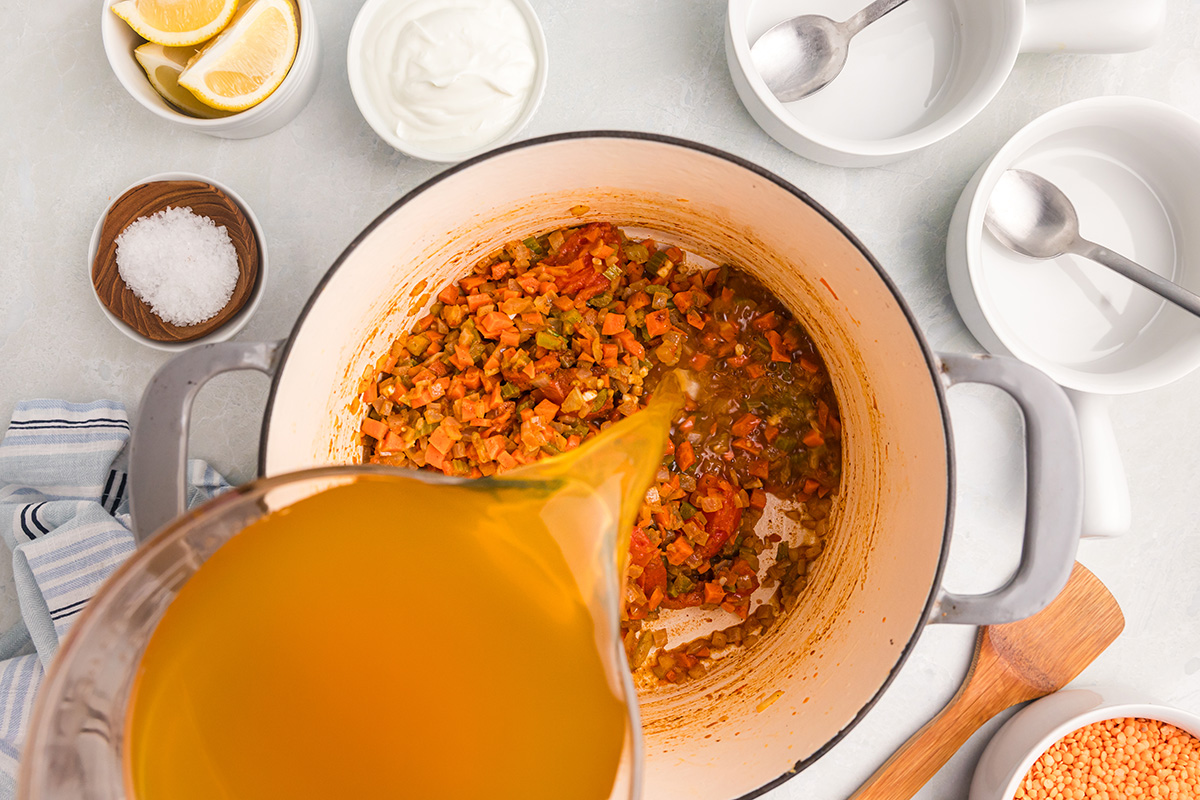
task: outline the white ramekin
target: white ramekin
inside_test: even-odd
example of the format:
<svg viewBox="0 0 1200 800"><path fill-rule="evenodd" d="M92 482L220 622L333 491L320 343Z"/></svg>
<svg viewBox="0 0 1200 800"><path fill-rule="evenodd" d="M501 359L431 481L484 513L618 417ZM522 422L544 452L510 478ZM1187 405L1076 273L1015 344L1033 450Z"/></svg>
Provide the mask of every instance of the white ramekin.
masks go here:
<svg viewBox="0 0 1200 800"><path fill-rule="evenodd" d="M311 0L293 0L297 8L300 27L298 49L292 65L279 87L260 103L248 109L225 117L202 119L182 113L166 102L151 85L132 51L144 41L109 8L119 0L103 0L101 15L101 32L106 56L115 75L127 92L144 107L157 116L184 128L222 138L237 139L253 138L273 132L297 116L313 95L319 78L320 50L316 19Z"/></svg>
<svg viewBox="0 0 1200 800"><path fill-rule="evenodd" d="M347 47L347 69L350 88L359 111L375 133L385 142L395 149L410 156L429 161L445 163L457 163L482 154L513 139L527 124L538 108L546 87L548 72L548 47L540 21L528 0L509 0L523 17L529 29L537 65L533 86L522 112L505 131L493 139L477 147L467 150L452 152L441 151L399 137L386 122L371 100L363 73L363 49L366 32L374 22L380 8L391 0L366 0L358 12L350 32Z"/></svg>

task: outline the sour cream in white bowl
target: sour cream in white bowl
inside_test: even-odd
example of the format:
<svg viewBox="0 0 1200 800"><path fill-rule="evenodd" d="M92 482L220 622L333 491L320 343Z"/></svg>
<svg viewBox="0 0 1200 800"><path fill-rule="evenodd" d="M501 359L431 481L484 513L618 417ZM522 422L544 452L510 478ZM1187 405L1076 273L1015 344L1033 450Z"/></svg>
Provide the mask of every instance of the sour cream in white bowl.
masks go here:
<svg viewBox="0 0 1200 800"><path fill-rule="evenodd" d="M543 95L547 74L547 48L541 25L527 0L367 0L357 15L350 34L347 53L349 81L354 98L367 123L389 145L414 157L441 162L457 162L477 155L511 139L530 120Z"/></svg>

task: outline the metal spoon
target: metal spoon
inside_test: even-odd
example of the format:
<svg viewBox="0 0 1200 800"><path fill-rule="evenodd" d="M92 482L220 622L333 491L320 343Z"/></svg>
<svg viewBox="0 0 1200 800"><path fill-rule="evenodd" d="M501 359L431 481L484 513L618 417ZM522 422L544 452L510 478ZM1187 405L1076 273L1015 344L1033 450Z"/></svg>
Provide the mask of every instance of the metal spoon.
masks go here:
<svg viewBox="0 0 1200 800"><path fill-rule="evenodd" d="M840 74L846 61L850 39L866 26L903 4L906 0L876 0L842 23L821 15L802 15L784 21L767 30L751 47L751 58L767 86L780 101L789 102L803 98L820 90Z"/></svg>
<svg viewBox="0 0 1200 800"><path fill-rule="evenodd" d="M1158 294L1195 315L1200 316L1200 297L1175 283L1106 248L1081 237L1077 214L1071 202L1057 186L1037 174L1022 169L1009 169L1001 175L991 196L985 217L985 225L1000 242L1017 253L1036 259L1047 259L1070 253L1087 258L1103 265Z"/></svg>

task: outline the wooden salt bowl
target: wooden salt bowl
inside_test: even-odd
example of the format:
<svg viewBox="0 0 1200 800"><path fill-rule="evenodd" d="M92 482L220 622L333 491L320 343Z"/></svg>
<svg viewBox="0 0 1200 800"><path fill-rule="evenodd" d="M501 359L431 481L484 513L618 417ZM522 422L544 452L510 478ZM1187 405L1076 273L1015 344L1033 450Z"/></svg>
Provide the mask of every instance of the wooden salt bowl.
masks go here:
<svg viewBox="0 0 1200 800"><path fill-rule="evenodd" d="M92 266L92 279L99 299L116 316L142 336L159 342L186 342L210 334L228 321L242 308L252 295L259 277L259 245L250 222L240 207L226 194L211 184L198 181L179 180L145 183L134 187L118 198L106 214ZM116 260L116 238L135 220L169 208L189 208L195 214L210 218L216 225L225 227L237 255L238 278L229 301L216 315L199 324L180 327L167 322L155 314L149 305L139 299L120 276Z"/></svg>

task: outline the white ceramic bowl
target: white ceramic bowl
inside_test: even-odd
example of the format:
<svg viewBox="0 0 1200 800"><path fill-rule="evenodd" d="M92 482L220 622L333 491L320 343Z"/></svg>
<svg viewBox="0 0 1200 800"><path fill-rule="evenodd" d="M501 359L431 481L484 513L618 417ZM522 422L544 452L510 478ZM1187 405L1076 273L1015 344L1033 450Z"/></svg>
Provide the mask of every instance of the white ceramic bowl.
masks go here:
<svg viewBox="0 0 1200 800"><path fill-rule="evenodd" d="M969 181L953 213L947 238L947 273L954 300L966 325L985 348L994 353L1013 355L1035 366L1068 389L1078 413L1085 454L1086 476L1084 535L1115 536L1130 528L1130 505L1119 453L1102 398L1157 388L1200 368L1200 327L1187 312L1104 267L1073 255L1042 262L1022 257L1002 246L983 228L986 208L1000 174L1017 166L1041 174L1059 186L1077 208L1082 234L1191 289L1200 292L1200 233L1192 222L1200 217L1200 121L1164 103L1133 97L1097 97L1069 104L1045 113L1014 135Z"/></svg>
<svg viewBox="0 0 1200 800"><path fill-rule="evenodd" d="M956 132L987 105L1005 82L1020 52L1125 52L1149 47L1162 27L1165 0L1061 0L1026 4L1026 0L918 0L897 9L855 35L843 73L818 93L794 102L782 103L767 88L752 61L749 47L772 25L801 13L823 14L842 22L866 4L861 0L729 0L726 30L726 53L733 82L746 108L762 128L784 146L805 157L837 166L872 166L913 154Z"/></svg>
<svg viewBox="0 0 1200 800"><path fill-rule="evenodd" d="M292 0L297 7L300 27L298 49L292 65L279 87L260 103L246 110L220 118L202 119L179 112L152 87L132 51L145 41L109 9L117 0L103 0L101 15L101 34L107 58L114 73L125 90L144 107L157 116L183 128L223 138L238 139L252 138L273 132L294 118L305 106L315 91L319 76L320 54L318 31L312 0Z"/></svg>
<svg viewBox="0 0 1200 800"><path fill-rule="evenodd" d="M347 66L349 83L355 102L363 117L378 136L393 148L413 157L434 162L457 163L482 154L513 139L535 114L544 93L548 74L548 49L543 29L534 9L527 0L507 0L521 15L528 27L537 64L533 85L522 110L512 123L495 137L473 148L449 151L400 137L387 122L372 100L367 85L364 60L364 39L375 24L381 8L395 0L366 0L360 9L352 26L347 45Z"/></svg>
<svg viewBox="0 0 1200 800"><path fill-rule="evenodd" d="M257 218L248 204L230 187L209 177L187 172L171 172L155 174L137 181L115 194L98 219L90 239L86 265L89 285L101 311L117 329L133 340L152 348L170 352L178 352L194 346L228 340L245 326L262 301L268 278L269 264L265 235ZM208 334L185 342L162 342L142 335L119 318L102 302L91 277L93 263L98 249L103 225L109 211L118 199L135 187L152 182L175 180L199 181L209 184L226 194L241 210L251 226L257 241L259 257L258 273L255 284L243 307L223 324Z"/></svg>
<svg viewBox="0 0 1200 800"><path fill-rule="evenodd" d="M1019 784L1037 759L1060 738L1086 725L1113 718L1145 718L1169 723L1194 736L1200 737L1200 714L1153 703L1122 688L1103 688L1062 690L1036 701L1014 715L990 740L975 769L968 800L1012 800Z"/></svg>

